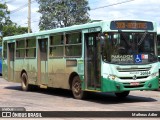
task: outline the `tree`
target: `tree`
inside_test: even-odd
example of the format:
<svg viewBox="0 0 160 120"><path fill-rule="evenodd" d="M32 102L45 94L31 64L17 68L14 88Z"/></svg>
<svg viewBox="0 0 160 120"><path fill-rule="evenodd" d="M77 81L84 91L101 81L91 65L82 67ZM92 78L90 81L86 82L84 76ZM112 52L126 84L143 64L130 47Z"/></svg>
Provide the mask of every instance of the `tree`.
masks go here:
<svg viewBox="0 0 160 120"><path fill-rule="evenodd" d="M7 25L3 26L3 30L2 28L3 33L3 37L7 36L11 36L21 34L27 33L28 32L28 28L26 27L17 26L16 24L10 24L12 25Z"/></svg>
<svg viewBox="0 0 160 120"><path fill-rule="evenodd" d="M20 34L26 33L27 31L27 27L25 27L17 26L17 24L12 22L10 19L9 14L10 16L10 11L9 11L7 6L6 3L2 4L1 2L0 5L0 31L2 32L3 36L3 37L8 36Z"/></svg>
<svg viewBox="0 0 160 120"><path fill-rule="evenodd" d="M26 27L17 26L17 24L12 22L10 19L9 14L10 16L10 11L9 11L7 6L6 3L2 4L1 2L0 4L0 32L2 33L3 37L8 36L22 34L27 32L28 30L28 28ZM2 39L2 38L0 38L0 45L1 47Z"/></svg>
<svg viewBox="0 0 160 120"><path fill-rule="evenodd" d="M0 3L0 32L2 33L3 26L11 23L10 18L9 20L9 15L10 11L9 13L8 8L6 4L4 4ZM0 47L2 42L2 37L0 37Z"/></svg>
<svg viewBox="0 0 160 120"><path fill-rule="evenodd" d="M13 23L9 25L4 25L2 29L2 33L3 37L7 36L11 36L21 34L27 33L28 31L28 27L24 27L18 26L14 23ZM2 40L0 37L0 47L2 44Z"/></svg>
<svg viewBox="0 0 160 120"><path fill-rule="evenodd" d="M4 25L11 24L12 24L12 21L11 21L9 16L10 12L8 9L7 5L4 3L5 4L0 3L0 31L2 31Z"/></svg>
<svg viewBox="0 0 160 120"><path fill-rule="evenodd" d="M47 29L51 29L56 28L69 26L73 25L82 24L88 22L90 20L88 12L90 9L88 6L88 1L86 0L37 0L40 6L39 5L39 10L38 12L42 14L41 18L40 19L39 26L41 30Z"/></svg>

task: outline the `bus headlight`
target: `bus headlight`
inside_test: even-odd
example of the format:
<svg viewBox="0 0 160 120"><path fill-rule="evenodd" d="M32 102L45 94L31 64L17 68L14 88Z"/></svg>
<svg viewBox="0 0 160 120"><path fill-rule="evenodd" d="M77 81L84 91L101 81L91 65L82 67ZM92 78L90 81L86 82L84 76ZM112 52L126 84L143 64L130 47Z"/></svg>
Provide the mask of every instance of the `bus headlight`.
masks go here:
<svg viewBox="0 0 160 120"><path fill-rule="evenodd" d="M154 72L156 73L152 73L151 76L154 77L159 77L159 72Z"/></svg>
<svg viewBox="0 0 160 120"><path fill-rule="evenodd" d="M112 80L114 80L118 77L115 75L109 74L108 78Z"/></svg>

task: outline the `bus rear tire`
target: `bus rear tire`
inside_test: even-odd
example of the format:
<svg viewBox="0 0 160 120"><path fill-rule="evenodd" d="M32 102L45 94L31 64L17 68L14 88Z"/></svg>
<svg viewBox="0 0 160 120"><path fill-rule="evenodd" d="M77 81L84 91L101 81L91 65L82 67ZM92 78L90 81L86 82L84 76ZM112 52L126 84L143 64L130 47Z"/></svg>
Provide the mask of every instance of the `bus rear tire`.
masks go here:
<svg viewBox="0 0 160 120"><path fill-rule="evenodd" d="M27 74L24 72L23 74L22 72L21 79L21 86L23 91L28 91L30 86L29 85Z"/></svg>
<svg viewBox="0 0 160 120"><path fill-rule="evenodd" d="M82 89L81 85L81 81L79 77L80 76L75 76L73 79L71 87L72 93L75 99L84 99L84 91Z"/></svg>
<svg viewBox="0 0 160 120"><path fill-rule="evenodd" d="M131 91L125 91L123 92L115 93L116 96L120 98L124 98L128 96L130 92Z"/></svg>

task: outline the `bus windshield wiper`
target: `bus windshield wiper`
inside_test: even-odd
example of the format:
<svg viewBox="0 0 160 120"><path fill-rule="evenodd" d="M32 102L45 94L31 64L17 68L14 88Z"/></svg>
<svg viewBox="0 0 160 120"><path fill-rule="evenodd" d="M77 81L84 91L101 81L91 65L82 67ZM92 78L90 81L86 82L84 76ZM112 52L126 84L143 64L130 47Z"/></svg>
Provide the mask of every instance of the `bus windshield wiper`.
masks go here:
<svg viewBox="0 0 160 120"><path fill-rule="evenodd" d="M117 31L123 35L121 36L125 39L124 40L128 47L130 47L130 45L127 40L125 35L124 34L121 30Z"/></svg>
<svg viewBox="0 0 160 120"><path fill-rule="evenodd" d="M138 46L141 45L144 40L144 39L146 36L148 32L146 30L145 32L140 40L138 44Z"/></svg>

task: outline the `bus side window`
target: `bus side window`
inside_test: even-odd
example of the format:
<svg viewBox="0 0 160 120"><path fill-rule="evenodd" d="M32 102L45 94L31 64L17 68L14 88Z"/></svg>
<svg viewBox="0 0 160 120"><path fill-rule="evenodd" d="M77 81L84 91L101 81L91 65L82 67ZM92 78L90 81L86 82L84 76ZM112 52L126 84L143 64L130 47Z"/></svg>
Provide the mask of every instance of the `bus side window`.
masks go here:
<svg viewBox="0 0 160 120"><path fill-rule="evenodd" d="M16 58L24 58L25 56L25 40L23 39L19 40L17 40L16 43Z"/></svg>
<svg viewBox="0 0 160 120"><path fill-rule="evenodd" d="M81 36L81 32L74 32L76 33L66 34L66 42L65 51L65 55L68 57L80 57L82 53L82 49Z"/></svg>
<svg viewBox="0 0 160 120"><path fill-rule="evenodd" d="M32 58L36 57L36 37L32 37L34 38L27 38L26 41L26 58Z"/></svg>
<svg viewBox="0 0 160 120"><path fill-rule="evenodd" d="M50 49L49 56L52 57L63 57L64 53L64 36L60 34L61 35L58 35L50 36Z"/></svg>

